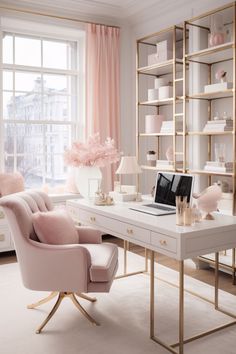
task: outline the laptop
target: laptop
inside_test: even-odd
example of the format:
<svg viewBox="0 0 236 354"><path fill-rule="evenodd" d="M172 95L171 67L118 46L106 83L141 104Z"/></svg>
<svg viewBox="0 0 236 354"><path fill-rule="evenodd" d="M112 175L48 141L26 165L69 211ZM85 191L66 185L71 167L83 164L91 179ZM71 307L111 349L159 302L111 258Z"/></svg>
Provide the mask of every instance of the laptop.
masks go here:
<svg viewBox="0 0 236 354"><path fill-rule="evenodd" d="M175 173L163 172L158 172L156 180L154 198L153 202L149 204L144 204L139 206L131 207L130 209L153 215L161 215L176 214L176 205L175 200L176 196L187 196L187 201L190 202L192 194L193 183L194 177L188 174Z"/></svg>

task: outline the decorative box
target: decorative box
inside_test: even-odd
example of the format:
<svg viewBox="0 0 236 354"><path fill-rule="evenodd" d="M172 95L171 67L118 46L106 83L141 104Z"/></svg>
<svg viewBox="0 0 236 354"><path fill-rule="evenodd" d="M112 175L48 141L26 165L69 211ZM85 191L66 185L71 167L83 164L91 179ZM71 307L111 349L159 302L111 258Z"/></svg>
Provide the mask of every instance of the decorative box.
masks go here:
<svg viewBox="0 0 236 354"><path fill-rule="evenodd" d="M152 133L159 133L161 129L162 123L164 119L164 115L146 115L145 118L145 133L151 134Z"/></svg>
<svg viewBox="0 0 236 354"><path fill-rule="evenodd" d="M173 55L173 52L171 51L166 51L168 52L162 51L160 52L148 55L148 64L149 66L157 64L164 61L172 59Z"/></svg>
<svg viewBox="0 0 236 354"><path fill-rule="evenodd" d="M171 86L163 86L158 89L159 93L159 100L171 98L173 97L173 87Z"/></svg>
<svg viewBox="0 0 236 354"><path fill-rule="evenodd" d="M167 53L167 52L172 50L173 48L173 44L171 40L169 39L156 43L157 53L163 52Z"/></svg>
<svg viewBox="0 0 236 354"><path fill-rule="evenodd" d="M209 85L205 85L204 88L204 92L207 93L218 92L233 88L233 83L231 82L220 82L222 83L218 83Z"/></svg>
<svg viewBox="0 0 236 354"><path fill-rule="evenodd" d="M159 96L158 91L160 90L156 89L148 89L148 101L151 101L158 100Z"/></svg>
<svg viewBox="0 0 236 354"><path fill-rule="evenodd" d="M168 80L166 78L162 77L158 78L157 77L154 81L155 87L155 89L159 89L160 87L168 85Z"/></svg>

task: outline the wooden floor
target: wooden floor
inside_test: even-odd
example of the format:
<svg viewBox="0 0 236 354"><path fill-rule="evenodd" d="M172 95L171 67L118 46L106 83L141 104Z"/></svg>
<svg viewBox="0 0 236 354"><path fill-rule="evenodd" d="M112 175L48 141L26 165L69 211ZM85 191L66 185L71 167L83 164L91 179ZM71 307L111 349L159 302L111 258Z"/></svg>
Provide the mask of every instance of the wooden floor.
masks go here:
<svg viewBox="0 0 236 354"><path fill-rule="evenodd" d="M198 270L193 262L187 262L185 265L185 274L186 274L196 279L211 285L214 285L214 269L210 268ZM221 271L219 274L219 288L236 296L236 285L232 285L232 276ZM156 261L161 264L174 270L178 270L178 261L173 259L157 253L156 256ZM0 253L0 265L5 264L17 262L14 250L13 252L8 252ZM143 257L145 253L144 248L130 243L130 251L135 253ZM121 247L123 247L123 241L115 237L105 236L106 241L112 242L116 244Z"/></svg>

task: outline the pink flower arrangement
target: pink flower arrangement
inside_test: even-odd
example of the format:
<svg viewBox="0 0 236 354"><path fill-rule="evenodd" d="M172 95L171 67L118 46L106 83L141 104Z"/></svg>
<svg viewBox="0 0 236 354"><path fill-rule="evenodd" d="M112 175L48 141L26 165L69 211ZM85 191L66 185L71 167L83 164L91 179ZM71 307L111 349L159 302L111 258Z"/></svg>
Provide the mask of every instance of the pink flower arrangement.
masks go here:
<svg viewBox="0 0 236 354"><path fill-rule="evenodd" d="M115 141L109 137L106 139L104 143L100 143L100 136L98 132L88 138L87 142L84 143L80 142L73 142L71 149L67 149L64 154L64 159L66 164L76 167L85 166L92 166L103 167L109 164L117 162L120 158L120 154L115 147Z"/></svg>
<svg viewBox="0 0 236 354"><path fill-rule="evenodd" d="M227 72L226 72L222 69L220 69L216 72L215 77L217 80L220 80L226 77Z"/></svg>

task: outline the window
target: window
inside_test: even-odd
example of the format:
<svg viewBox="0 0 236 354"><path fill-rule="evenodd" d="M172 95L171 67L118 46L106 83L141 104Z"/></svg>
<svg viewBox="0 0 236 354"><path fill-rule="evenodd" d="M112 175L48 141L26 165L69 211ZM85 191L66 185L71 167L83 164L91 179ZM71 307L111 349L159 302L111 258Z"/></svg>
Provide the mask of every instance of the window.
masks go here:
<svg viewBox="0 0 236 354"><path fill-rule="evenodd" d="M80 74L79 65L82 48L78 46L78 41L72 40L63 40L52 38L8 32L2 32L2 38L3 78L2 82L3 94L2 100L3 144L2 149L4 158L3 165L6 172L20 171L25 179L26 187L39 187L43 184L54 186L65 182L67 171L64 165L63 155L64 149L71 145L71 140L75 139L76 129L83 130L83 100L78 96L82 97L80 80L84 77Z"/></svg>

